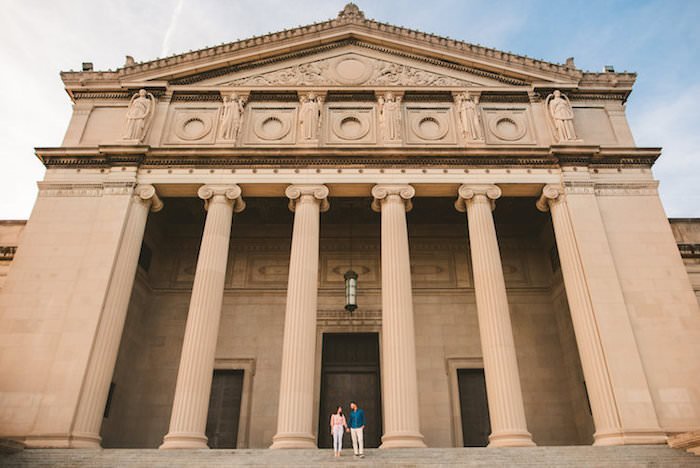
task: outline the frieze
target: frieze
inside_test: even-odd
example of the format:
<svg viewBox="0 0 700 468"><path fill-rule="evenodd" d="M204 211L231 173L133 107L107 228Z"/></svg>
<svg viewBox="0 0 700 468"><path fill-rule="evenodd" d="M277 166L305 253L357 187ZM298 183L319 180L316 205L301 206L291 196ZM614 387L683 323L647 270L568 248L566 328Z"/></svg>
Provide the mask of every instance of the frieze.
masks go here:
<svg viewBox="0 0 700 468"><path fill-rule="evenodd" d="M494 94L482 93L479 100L483 103L530 103L530 97L527 93L509 94Z"/></svg>
<svg viewBox="0 0 700 468"><path fill-rule="evenodd" d="M175 92L172 98L172 102L222 102L222 97L220 93L179 93Z"/></svg>
<svg viewBox="0 0 700 468"><path fill-rule="evenodd" d="M317 324L319 327L338 326L356 326L360 325L369 326L381 326L382 321L381 310L375 309L359 308L351 314L342 309L333 309L329 310L321 309L317 311Z"/></svg>
<svg viewBox="0 0 700 468"><path fill-rule="evenodd" d="M336 57L291 66L281 69L232 80L224 84L224 86L307 86L330 85L407 86L473 86L475 83L420 69L409 65L390 62L376 59L353 53L348 53Z"/></svg>
<svg viewBox="0 0 700 468"><path fill-rule="evenodd" d="M133 192L134 184L133 182L103 182L103 195L129 195Z"/></svg>
<svg viewBox="0 0 700 468"><path fill-rule="evenodd" d="M595 194L595 183L586 181L566 181L562 184L564 185L565 193L570 194Z"/></svg>
<svg viewBox="0 0 700 468"><path fill-rule="evenodd" d="M103 193L103 184L73 184L44 182L38 182L39 192L39 197L100 197Z"/></svg>
<svg viewBox="0 0 700 468"><path fill-rule="evenodd" d="M115 100L130 100L133 94L128 91L121 92L84 92L74 91L73 96L74 100L94 99Z"/></svg>
<svg viewBox="0 0 700 468"><path fill-rule="evenodd" d="M635 183L595 183L595 194L598 196L617 196L640 195L658 195L658 181L649 181L651 182Z"/></svg>

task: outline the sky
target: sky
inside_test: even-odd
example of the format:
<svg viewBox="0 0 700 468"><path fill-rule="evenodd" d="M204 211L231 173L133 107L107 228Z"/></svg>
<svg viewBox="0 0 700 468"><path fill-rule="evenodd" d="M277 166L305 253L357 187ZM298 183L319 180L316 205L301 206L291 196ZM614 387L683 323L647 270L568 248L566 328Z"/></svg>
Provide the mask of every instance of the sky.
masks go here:
<svg viewBox="0 0 700 468"><path fill-rule="evenodd" d="M665 148L654 169L663 202L669 217L700 217L700 19L700 0L623 1L619 0L554 1L534 0L404 0L400 1L358 0L357 4L369 18L558 63L573 55L577 68L600 72L605 65L638 73L637 82L627 104L627 116L638 146ZM73 109L59 77L60 70L80 70L82 62L93 62L96 70L121 68L127 54L144 61L333 18L346 2L341 0L0 0L0 167L0 219L28 219L36 197L36 181L43 179L43 165L35 158L33 148L60 146Z"/></svg>

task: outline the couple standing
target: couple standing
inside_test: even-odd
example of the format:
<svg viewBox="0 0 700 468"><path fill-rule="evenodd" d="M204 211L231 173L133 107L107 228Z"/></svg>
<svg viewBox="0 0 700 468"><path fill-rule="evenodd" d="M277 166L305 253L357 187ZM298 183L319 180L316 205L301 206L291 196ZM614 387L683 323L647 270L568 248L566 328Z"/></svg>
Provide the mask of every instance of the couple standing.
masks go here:
<svg viewBox="0 0 700 468"><path fill-rule="evenodd" d="M352 443L355 457L364 458L363 449L364 449L363 432L365 424L365 418L364 411L358 407L355 401L351 401L350 404L351 411L350 416L350 423L349 428L341 406L338 407L336 413L332 414L330 419L331 433L333 437L334 456L339 458L342 447L342 442L344 431L351 432Z"/></svg>

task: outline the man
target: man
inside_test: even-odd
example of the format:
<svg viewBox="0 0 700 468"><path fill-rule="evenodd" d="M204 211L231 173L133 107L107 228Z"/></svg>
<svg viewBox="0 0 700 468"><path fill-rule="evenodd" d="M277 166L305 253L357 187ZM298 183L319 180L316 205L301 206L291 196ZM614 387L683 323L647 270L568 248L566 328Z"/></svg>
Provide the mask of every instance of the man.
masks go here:
<svg viewBox="0 0 700 468"><path fill-rule="evenodd" d="M354 456L364 458L363 449L364 449L363 432L365 424L365 418L364 411L358 408L356 401L351 401L350 406L351 410L349 423L350 427L352 443L354 452Z"/></svg>

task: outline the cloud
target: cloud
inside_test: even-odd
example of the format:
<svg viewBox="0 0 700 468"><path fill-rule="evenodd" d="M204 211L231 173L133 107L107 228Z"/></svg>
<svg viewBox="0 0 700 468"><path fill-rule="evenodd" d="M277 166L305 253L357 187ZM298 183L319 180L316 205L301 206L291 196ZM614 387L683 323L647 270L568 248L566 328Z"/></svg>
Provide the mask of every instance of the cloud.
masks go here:
<svg viewBox="0 0 700 468"><path fill-rule="evenodd" d="M173 34L177 27L178 21L181 15L183 8L184 0L177 0L175 7L171 16L170 22L164 36L161 49L161 57L165 57L171 54L169 49L171 41Z"/></svg>

